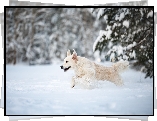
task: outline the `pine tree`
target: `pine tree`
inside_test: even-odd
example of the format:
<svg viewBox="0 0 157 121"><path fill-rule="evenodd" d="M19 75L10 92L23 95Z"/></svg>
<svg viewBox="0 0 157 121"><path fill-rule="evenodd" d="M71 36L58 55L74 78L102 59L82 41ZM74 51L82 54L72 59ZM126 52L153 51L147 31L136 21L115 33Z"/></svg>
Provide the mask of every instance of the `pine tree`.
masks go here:
<svg viewBox="0 0 157 121"><path fill-rule="evenodd" d="M141 71L143 71L146 73L146 77L153 77L153 47L154 42L153 37L153 28L154 30L153 21L153 9L154 8L151 7L147 8L107 8L95 9L92 11L97 13L97 18L100 19L104 19L107 25L106 30L101 30L93 46L93 51L100 51L100 55L104 54L107 60L113 61L117 61L121 59L126 60L133 62L133 66L137 68L137 66L141 68Z"/></svg>

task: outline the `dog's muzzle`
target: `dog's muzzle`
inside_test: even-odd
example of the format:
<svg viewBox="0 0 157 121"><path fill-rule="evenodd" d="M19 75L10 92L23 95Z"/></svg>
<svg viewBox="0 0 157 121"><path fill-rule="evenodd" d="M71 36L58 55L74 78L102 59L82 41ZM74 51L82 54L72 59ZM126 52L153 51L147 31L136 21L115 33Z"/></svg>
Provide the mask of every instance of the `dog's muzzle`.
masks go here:
<svg viewBox="0 0 157 121"><path fill-rule="evenodd" d="M62 66L60 66L62 70L63 68L65 73L67 70L71 68L71 66L67 67L69 68L65 68Z"/></svg>

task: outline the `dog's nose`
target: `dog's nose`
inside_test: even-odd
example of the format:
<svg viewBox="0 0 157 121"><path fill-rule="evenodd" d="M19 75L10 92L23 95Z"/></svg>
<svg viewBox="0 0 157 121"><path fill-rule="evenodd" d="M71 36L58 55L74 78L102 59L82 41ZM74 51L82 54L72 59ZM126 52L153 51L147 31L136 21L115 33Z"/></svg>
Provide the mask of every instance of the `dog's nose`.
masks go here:
<svg viewBox="0 0 157 121"><path fill-rule="evenodd" d="M62 70L63 68L63 66L59 66L61 67Z"/></svg>

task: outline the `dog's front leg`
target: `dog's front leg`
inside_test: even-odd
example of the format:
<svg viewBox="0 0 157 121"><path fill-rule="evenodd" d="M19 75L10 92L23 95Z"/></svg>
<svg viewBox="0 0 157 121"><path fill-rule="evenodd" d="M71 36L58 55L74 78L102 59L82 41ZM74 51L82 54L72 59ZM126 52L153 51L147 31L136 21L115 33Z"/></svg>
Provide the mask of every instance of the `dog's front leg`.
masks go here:
<svg viewBox="0 0 157 121"><path fill-rule="evenodd" d="M82 77L85 83L89 88L91 84L95 79L95 70L90 68L86 68L86 71L85 69L86 74Z"/></svg>
<svg viewBox="0 0 157 121"><path fill-rule="evenodd" d="M76 76L73 76L71 82L71 87L72 89L75 85Z"/></svg>

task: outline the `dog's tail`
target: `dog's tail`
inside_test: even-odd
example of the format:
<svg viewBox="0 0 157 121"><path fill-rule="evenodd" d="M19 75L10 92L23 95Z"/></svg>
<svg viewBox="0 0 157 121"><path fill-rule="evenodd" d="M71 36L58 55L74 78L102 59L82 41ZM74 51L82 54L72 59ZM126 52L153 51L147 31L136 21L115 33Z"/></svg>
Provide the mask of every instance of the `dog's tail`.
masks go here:
<svg viewBox="0 0 157 121"><path fill-rule="evenodd" d="M125 70L129 67L129 62L127 61L120 61L114 64L113 65L114 70L119 71L117 72L121 72Z"/></svg>

